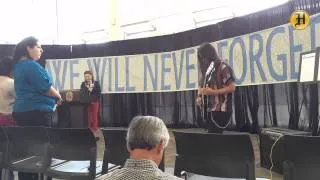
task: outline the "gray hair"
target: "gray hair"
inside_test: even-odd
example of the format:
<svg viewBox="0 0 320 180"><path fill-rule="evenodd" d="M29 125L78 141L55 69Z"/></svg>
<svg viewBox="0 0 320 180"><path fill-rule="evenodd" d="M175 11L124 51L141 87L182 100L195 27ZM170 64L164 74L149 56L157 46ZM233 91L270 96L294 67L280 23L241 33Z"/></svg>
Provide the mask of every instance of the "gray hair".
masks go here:
<svg viewBox="0 0 320 180"><path fill-rule="evenodd" d="M167 128L164 122L160 118L152 116L137 116L131 121L127 134L127 145L130 150L139 149L148 149L148 150L152 149L158 145L159 145L161 141L163 141L166 148L167 144L168 146L169 138L169 133Z"/></svg>

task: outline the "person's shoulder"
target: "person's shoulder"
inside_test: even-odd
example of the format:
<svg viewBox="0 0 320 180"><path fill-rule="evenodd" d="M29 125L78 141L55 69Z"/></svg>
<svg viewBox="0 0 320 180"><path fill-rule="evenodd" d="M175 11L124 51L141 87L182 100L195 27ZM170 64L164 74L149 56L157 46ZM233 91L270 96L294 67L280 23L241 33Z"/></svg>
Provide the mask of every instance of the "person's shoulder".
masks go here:
<svg viewBox="0 0 320 180"><path fill-rule="evenodd" d="M94 180L107 180L111 179L112 175L112 171L111 173L106 174L99 177Z"/></svg>
<svg viewBox="0 0 320 180"><path fill-rule="evenodd" d="M19 65L26 68L42 68L42 66L37 62L33 60L22 60L17 64Z"/></svg>
<svg viewBox="0 0 320 180"><path fill-rule="evenodd" d="M162 179L163 180L182 180L184 179L175 176L171 174L165 173L164 174L164 175Z"/></svg>
<svg viewBox="0 0 320 180"><path fill-rule="evenodd" d="M33 60L29 59L23 59L25 60L20 60L19 59L18 64L23 64L24 65L29 64L27 65L32 64L36 64L37 62Z"/></svg>
<svg viewBox="0 0 320 180"><path fill-rule="evenodd" d="M119 177L121 173L122 170L121 169L117 169L107 174L103 175L96 179L97 180L115 180L119 179Z"/></svg>
<svg viewBox="0 0 320 180"><path fill-rule="evenodd" d="M232 68L228 62L227 60L222 60L221 63L221 70L225 69L228 68L226 69L231 69L232 71Z"/></svg>
<svg viewBox="0 0 320 180"><path fill-rule="evenodd" d="M227 59L225 59L221 61L222 65L229 67L230 67L230 65Z"/></svg>
<svg viewBox="0 0 320 180"><path fill-rule="evenodd" d="M14 85L14 79L11 78L6 76L0 76L0 80L6 83L6 85Z"/></svg>
<svg viewBox="0 0 320 180"><path fill-rule="evenodd" d="M14 79L8 77L7 80L9 84L14 85Z"/></svg>
<svg viewBox="0 0 320 180"><path fill-rule="evenodd" d="M85 87L85 82L83 81L80 86L80 89L84 89Z"/></svg>

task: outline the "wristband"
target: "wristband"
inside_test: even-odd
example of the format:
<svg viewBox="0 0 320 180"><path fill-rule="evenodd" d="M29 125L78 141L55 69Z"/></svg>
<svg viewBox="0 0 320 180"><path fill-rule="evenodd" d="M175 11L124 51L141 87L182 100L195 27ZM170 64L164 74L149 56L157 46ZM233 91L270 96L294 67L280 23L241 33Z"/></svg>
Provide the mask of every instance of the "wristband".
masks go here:
<svg viewBox="0 0 320 180"><path fill-rule="evenodd" d="M57 97L55 98L57 103L59 101L63 102L63 99L60 97L61 98Z"/></svg>

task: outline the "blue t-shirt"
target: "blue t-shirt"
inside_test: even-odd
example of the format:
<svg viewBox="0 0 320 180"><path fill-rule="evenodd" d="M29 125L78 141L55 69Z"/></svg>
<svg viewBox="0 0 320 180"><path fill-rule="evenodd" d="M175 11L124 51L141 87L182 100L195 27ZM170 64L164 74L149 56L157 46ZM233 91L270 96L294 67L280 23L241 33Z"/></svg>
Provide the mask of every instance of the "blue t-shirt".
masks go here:
<svg viewBox="0 0 320 180"><path fill-rule="evenodd" d="M23 112L37 110L49 112L53 112L55 104L55 99L52 97L46 95L49 91L52 85L52 78L45 68L43 68L40 64L33 60L21 60L15 65L13 74L14 76L14 81L16 96L15 103L13 108L13 112Z"/></svg>

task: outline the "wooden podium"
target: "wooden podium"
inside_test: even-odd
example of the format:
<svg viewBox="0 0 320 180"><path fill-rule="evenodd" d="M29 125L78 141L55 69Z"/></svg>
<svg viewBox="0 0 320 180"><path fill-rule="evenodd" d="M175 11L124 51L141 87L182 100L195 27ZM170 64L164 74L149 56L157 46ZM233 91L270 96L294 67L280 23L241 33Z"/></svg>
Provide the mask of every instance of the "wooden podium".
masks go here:
<svg viewBox="0 0 320 180"><path fill-rule="evenodd" d="M58 106L58 124L57 126L61 128L87 128L88 126L88 109L89 99L78 90L71 90L67 91L61 91L60 93L64 101L62 105Z"/></svg>

